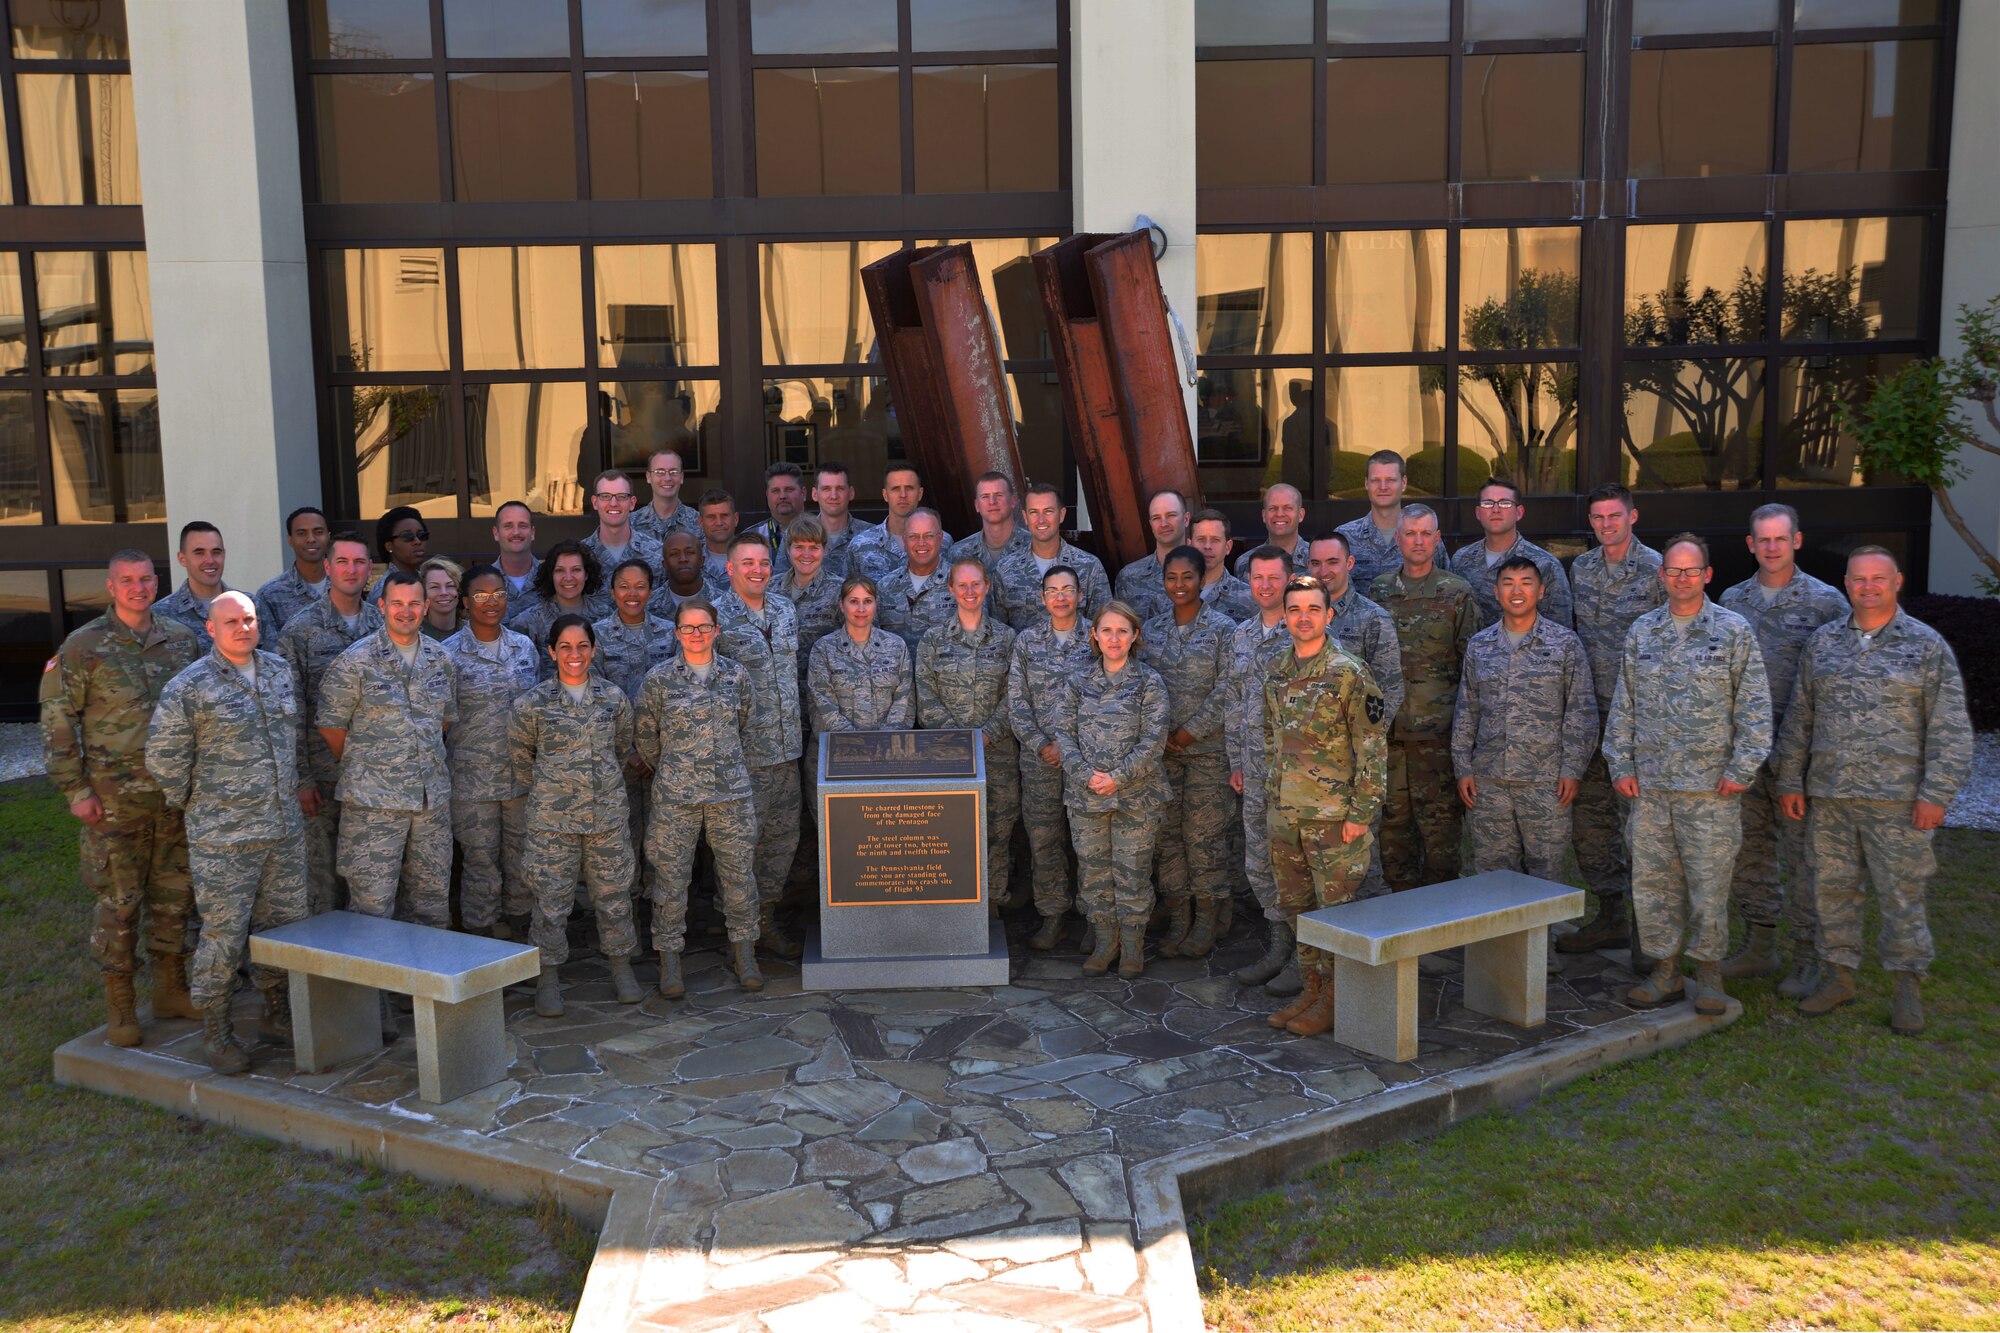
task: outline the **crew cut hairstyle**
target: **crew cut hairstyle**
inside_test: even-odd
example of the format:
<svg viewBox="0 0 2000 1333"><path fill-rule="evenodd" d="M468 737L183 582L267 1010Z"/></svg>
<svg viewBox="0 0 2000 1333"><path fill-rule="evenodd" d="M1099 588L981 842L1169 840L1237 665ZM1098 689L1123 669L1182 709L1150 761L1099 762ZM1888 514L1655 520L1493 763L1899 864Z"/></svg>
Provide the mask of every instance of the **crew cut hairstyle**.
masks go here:
<svg viewBox="0 0 2000 1333"><path fill-rule="evenodd" d="M1848 553L1846 560L1849 566L1857 559L1865 557L1881 557L1889 560L1895 572L1901 573L1900 563L1895 554L1887 547L1877 544L1865 544L1855 548Z"/></svg>
<svg viewBox="0 0 2000 1333"><path fill-rule="evenodd" d="M1187 521L1190 533L1196 525L1206 522L1218 522L1222 524L1225 537L1232 536L1232 526L1226 514L1219 510L1211 507L1205 507L1192 514Z"/></svg>
<svg viewBox="0 0 2000 1333"><path fill-rule="evenodd" d="M1524 493L1519 485L1511 479L1494 474L1479 486L1479 493L1483 494L1484 490L1491 488L1500 488L1508 492L1514 501L1518 505L1522 502Z"/></svg>
<svg viewBox="0 0 2000 1333"><path fill-rule="evenodd" d="M1434 508L1420 502L1403 505L1398 522L1399 527L1412 521L1428 518L1442 525Z"/></svg>
<svg viewBox="0 0 2000 1333"><path fill-rule="evenodd" d="M185 524L180 530L178 540L178 549L184 549L191 534L207 532L221 535L220 529L212 523L204 520L194 520Z"/></svg>
<svg viewBox="0 0 2000 1333"><path fill-rule="evenodd" d="M727 490L720 488L711 488L701 494L697 503L697 510L720 504L728 504L733 511L736 507L735 499Z"/></svg>
<svg viewBox="0 0 2000 1333"><path fill-rule="evenodd" d="M1751 513L1750 524L1753 531L1757 523L1776 518L1787 519L1792 533L1796 534L1801 530L1799 514L1795 508L1787 504L1774 502L1760 506Z"/></svg>
<svg viewBox="0 0 2000 1333"><path fill-rule="evenodd" d="M323 510L316 506L299 506L286 515L283 529L288 536L295 521L303 515L315 515L326 521L326 516Z"/></svg>
<svg viewBox="0 0 2000 1333"><path fill-rule="evenodd" d="M1275 560L1290 568L1290 559L1286 552L1272 544L1264 544L1250 551L1243 566L1246 570L1252 568L1257 562Z"/></svg>
<svg viewBox="0 0 2000 1333"><path fill-rule="evenodd" d="M1596 487L1588 493L1586 508L1603 501L1619 501L1629 511L1636 507L1632 491L1627 486L1617 482L1609 482Z"/></svg>
<svg viewBox="0 0 2000 1333"><path fill-rule="evenodd" d="M1331 606L1331 599L1329 591L1323 581L1311 575L1296 575L1287 581L1284 592L1287 599L1295 592L1313 592L1320 596L1323 606L1330 610Z"/></svg>
<svg viewBox="0 0 2000 1333"><path fill-rule="evenodd" d="M1370 455L1364 466L1364 476L1367 468L1380 464L1396 466L1399 476L1407 476L1407 461L1404 456L1393 450L1381 449Z"/></svg>

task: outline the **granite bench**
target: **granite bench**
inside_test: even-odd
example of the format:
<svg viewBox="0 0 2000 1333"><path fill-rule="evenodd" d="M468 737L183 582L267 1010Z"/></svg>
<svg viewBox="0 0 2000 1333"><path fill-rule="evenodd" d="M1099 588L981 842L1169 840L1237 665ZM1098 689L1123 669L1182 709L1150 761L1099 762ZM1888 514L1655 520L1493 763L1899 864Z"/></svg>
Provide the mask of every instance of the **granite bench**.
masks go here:
<svg viewBox="0 0 2000 1333"><path fill-rule="evenodd" d="M1492 871L1448 882L1302 913L1297 921L1298 942L1335 954L1335 1040L1377 1057L1407 1062L1417 1054L1417 961L1423 954L1465 946L1464 1001L1468 1008L1527 1028L1541 1024L1546 1016L1547 926L1579 916L1585 907L1583 891L1511 871Z"/></svg>
<svg viewBox="0 0 2000 1333"><path fill-rule="evenodd" d="M420 1099L435 1103L450 1101L504 1078L513 1051L504 1027L502 987L538 976L540 952L533 946L337 910L250 936L251 961L289 971L296 1069L315 1074L382 1049L381 991L392 991L413 997Z"/></svg>

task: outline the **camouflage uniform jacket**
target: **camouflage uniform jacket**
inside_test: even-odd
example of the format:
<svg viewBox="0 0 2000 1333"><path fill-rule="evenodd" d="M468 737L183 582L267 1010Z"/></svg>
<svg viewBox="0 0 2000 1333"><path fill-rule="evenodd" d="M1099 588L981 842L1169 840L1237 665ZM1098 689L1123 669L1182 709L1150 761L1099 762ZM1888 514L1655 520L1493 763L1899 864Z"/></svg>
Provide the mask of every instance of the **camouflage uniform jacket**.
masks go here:
<svg viewBox="0 0 2000 1333"><path fill-rule="evenodd" d="M629 541L622 554L614 558L601 539L600 531L595 529L579 543L598 561L606 590L610 586L614 569L628 559L643 559L655 582L662 577L663 548L660 540L647 535L633 527L628 527Z"/></svg>
<svg viewBox="0 0 2000 1333"><path fill-rule="evenodd" d="M1351 584L1370 596L1379 578L1399 571L1403 563L1401 551L1395 539L1395 528L1385 533L1374 524L1371 511L1338 526L1336 532L1345 540L1354 561L1350 574Z"/></svg>
<svg viewBox="0 0 2000 1333"><path fill-rule="evenodd" d="M1366 665L1381 693L1392 720L1400 713L1405 696L1401 646L1395 621L1378 605L1363 595L1351 584L1334 602L1328 632L1348 654Z"/></svg>
<svg viewBox="0 0 2000 1333"><path fill-rule="evenodd" d="M906 565L877 580L879 591L877 625L899 635L909 648L914 662L921 644L928 633L957 616L957 603L950 590L948 566L941 562L922 590L916 590ZM992 612L993 604L990 593L986 609Z"/></svg>
<svg viewBox="0 0 2000 1333"><path fill-rule="evenodd" d="M1498 561L1488 562L1483 540L1477 540L1460 549L1449 561L1451 569L1471 585L1479 602L1483 626L1498 623L1500 608L1495 591L1498 563L1518 554L1530 558L1542 572L1546 592L1540 613L1568 628L1573 625L1573 602L1570 584L1559 560L1549 552L1517 533L1514 544Z"/></svg>
<svg viewBox="0 0 2000 1333"><path fill-rule="evenodd" d="M956 615L925 638L916 655L915 674L918 725L928 729L964 727L980 729L987 750L1012 737L1007 698L1008 676L1016 634L990 613L982 615L978 629L968 632Z"/></svg>
<svg viewBox="0 0 2000 1333"><path fill-rule="evenodd" d="M164 616L184 626L195 634L200 652L207 653L213 645L206 628L211 603L196 596L187 584L183 584L169 595L156 601L151 610L156 617ZM236 591L224 583L220 591Z"/></svg>
<svg viewBox="0 0 2000 1333"><path fill-rule="evenodd" d="M509 750L516 781L527 786L529 832L564 834L625 833L630 822L623 759L633 751L635 735L632 704L618 688L594 674L587 679L588 692L581 703L572 700L558 677L542 682L514 702L509 721Z"/></svg>
<svg viewBox="0 0 2000 1333"><path fill-rule="evenodd" d="M531 565L527 574L519 579L507 573L501 563L501 554L497 552L479 562L490 564L501 573L506 582L509 599L508 617L512 616L517 607L524 598L531 597L534 584L542 565L541 558L530 552Z"/></svg>
<svg viewBox="0 0 2000 1333"><path fill-rule="evenodd" d="M1088 626L1080 620L1066 642L1059 641L1047 623L1017 632L1008 670L1008 709L1011 729L1024 751L1038 755L1045 746L1056 743L1063 702L1074 682L1093 665Z"/></svg>
<svg viewBox="0 0 2000 1333"><path fill-rule="evenodd" d="M1248 617L1236 628L1230 644L1228 676L1230 695L1225 707L1225 745L1231 770L1245 775L1246 789L1253 780L1261 785L1266 770L1263 729L1263 684L1266 672L1291 642L1283 619L1270 626L1263 625L1261 614Z"/></svg>
<svg viewBox="0 0 2000 1333"><path fill-rule="evenodd" d="M674 530L686 531L700 541L703 537L697 508L684 502L679 503L671 515L663 520L650 501L636 509L630 519L631 528L663 546L665 538Z"/></svg>
<svg viewBox="0 0 2000 1333"><path fill-rule="evenodd" d="M675 620L677 609L681 602L696 597L712 599L716 590L704 582L700 588L684 597L674 592L668 583L660 582L649 599L647 609L649 614L666 620L671 626Z"/></svg>
<svg viewBox="0 0 2000 1333"><path fill-rule="evenodd" d="M526 790L513 771L508 746L508 731L513 701L536 685L538 655L526 637L503 626L493 643L481 643L467 625L442 644L454 664L457 680L457 721L447 734L454 794L470 801L505 801L524 795Z"/></svg>
<svg viewBox="0 0 2000 1333"><path fill-rule="evenodd" d="M1309 545L1303 537L1298 537L1292 549L1287 555L1287 565L1291 575L1307 572ZM1259 542L1239 554L1232 567L1232 572L1239 578L1247 581L1250 574L1250 558L1257 548L1265 543Z"/></svg>
<svg viewBox="0 0 2000 1333"><path fill-rule="evenodd" d="M844 627L821 638L812 651L808 674L812 727L815 732L910 728L916 723L913 671L908 648L899 636L874 626L865 645L856 643Z"/></svg>
<svg viewBox="0 0 2000 1333"><path fill-rule="evenodd" d="M1423 579L1411 579L1401 567L1379 576L1370 588L1370 600L1384 608L1394 624L1399 644L1404 699L1394 718L1392 736L1414 736L1439 737L1451 734L1461 680L1461 665L1472 638L1481 628L1480 611L1469 583L1436 564Z"/></svg>
<svg viewBox="0 0 2000 1333"><path fill-rule="evenodd" d="M753 769L797 760L802 752L802 727L797 660L798 644L795 612L790 602L777 594L767 594L761 616L754 613L733 590L726 590L715 599L718 626L717 651L745 667L753 710L753 724L744 741L746 761Z"/></svg>
<svg viewBox="0 0 2000 1333"><path fill-rule="evenodd" d="M1751 623L1762 651L1776 724L1782 724L1805 645L1822 625L1848 620L1851 610L1842 592L1798 569L1787 584L1768 605L1761 595L1755 576L1726 590L1718 601Z"/></svg>
<svg viewBox="0 0 2000 1333"><path fill-rule="evenodd" d="M890 531L886 523L870 527L853 537L847 546L850 572L856 567L880 583L907 562L907 551L903 537ZM949 533L940 529L940 552L950 551L955 541Z"/></svg>
<svg viewBox="0 0 2000 1333"><path fill-rule="evenodd" d="M1048 623L1049 616L1042 598L1042 580L1044 572L1035 555L1031 541L1021 549L1010 549L993 566L994 593L1003 619L1018 631ZM1111 586L1100 561L1087 552L1063 541L1053 564L1068 566L1077 572L1079 587L1079 615L1085 623L1112 597Z"/></svg>
<svg viewBox="0 0 2000 1333"><path fill-rule="evenodd" d="M418 636L414 665L407 667L385 628L347 648L328 666L317 697L315 726L346 731L337 799L379 809L412 810L445 807L451 794L450 769L444 741L445 730L456 721L456 672L450 657L439 644Z"/></svg>
<svg viewBox="0 0 2000 1333"><path fill-rule="evenodd" d="M537 674L539 680L554 679L556 666L549 652L549 633L555 621L565 614L577 614L593 624L605 617L615 615L615 608L608 594L600 592L584 598L579 606L572 611L552 600L544 602L537 594L525 597L521 608L511 608L504 624L528 638L537 655Z"/></svg>
<svg viewBox="0 0 2000 1333"><path fill-rule="evenodd" d="M1685 633L1674 625L1670 609L1664 606L1639 618L1628 636L1602 745L1610 779L1637 777L1640 787L1689 792L1712 792L1723 779L1750 786L1772 745L1772 719L1762 657L1751 628L1741 617L1706 600Z"/></svg>
<svg viewBox="0 0 2000 1333"><path fill-rule="evenodd" d="M329 598L323 597L293 618L278 637L277 650L291 668L306 741L309 777L329 797L340 776L340 766L316 728L316 718L324 676L334 660L353 644L382 630L384 622L378 607L363 600L352 631Z"/></svg>
<svg viewBox="0 0 2000 1333"><path fill-rule="evenodd" d="M711 599L730 586L730 582L727 567L727 552L718 553L703 547L703 581L707 585Z"/></svg>
<svg viewBox="0 0 2000 1333"><path fill-rule="evenodd" d="M1951 648L1933 628L1901 612L1866 640L1848 619L1827 625L1815 632L1800 658L1793 694L1773 760L1779 793L1829 798L1929 803L1948 807L1970 773L1974 742L1960 672Z"/></svg>
<svg viewBox="0 0 2000 1333"><path fill-rule="evenodd" d="M1246 581L1226 572L1221 578L1202 587L1201 598L1204 603L1219 613L1233 625L1258 611Z"/></svg>
<svg viewBox="0 0 2000 1333"><path fill-rule="evenodd" d="M40 715L47 775L69 802L94 794L102 800L159 790L145 759L149 723L168 682L200 657L194 636L176 621L156 616L143 639L109 611L71 633L46 665L40 682Z"/></svg>
<svg viewBox="0 0 2000 1333"><path fill-rule="evenodd" d="M774 583L776 591L792 602L798 626L799 660L802 675L809 668L811 650L822 637L842 626L844 619L839 600L840 587L845 577L830 571L824 564L811 582L803 585L796 583L796 571L787 571L783 579Z"/></svg>
<svg viewBox="0 0 2000 1333"><path fill-rule="evenodd" d="M963 558L979 558L991 577L1005 557L1032 550L1032 538L1022 522L1016 517L1005 544L997 550L986 544L983 528L949 545L944 562L948 566Z"/></svg>
<svg viewBox="0 0 2000 1333"><path fill-rule="evenodd" d="M1235 624L1205 604L1186 626L1176 624L1172 610L1148 620L1142 630L1139 659L1158 673L1167 687L1169 700L1169 734L1185 729L1196 741L1180 753L1184 755L1214 754L1223 752L1223 729L1230 688L1228 673Z"/></svg>
<svg viewBox="0 0 2000 1333"><path fill-rule="evenodd" d="M1570 576L1574 600L1574 627L1588 654L1600 717L1608 711L1622 662L1624 643L1633 623L1642 615L1665 604L1666 596L1660 573L1663 561L1659 552L1634 539L1624 559L1614 564L1606 559L1602 547L1595 547L1575 557Z"/></svg>
<svg viewBox="0 0 2000 1333"><path fill-rule="evenodd" d="M1599 721L1587 654L1577 634L1540 615L1518 646L1510 646L1501 625L1490 626L1473 636L1465 660L1451 736L1453 763L1457 776L1542 783L1557 779L1581 780L1599 738Z"/></svg>
<svg viewBox="0 0 2000 1333"><path fill-rule="evenodd" d="M645 677L652 669L676 654L678 649L673 621L647 613L638 625L628 625L615 613L595 622L593 628L597 637L597 650L593 662L595 671L618 686L635 705Z"/></svg>
<svg viewBox="0 0 2000 1333"><path fill-rule="evenodd" d="M855 518L850 514L846 526L838 532L829 532L822 563L822 572L831 575L836 586L852 571L853 542L876 525Z"/></svg>
<svg viewBox="0 0 2000 1333"><path fill-rule="evenodd" d="M325 598L331 580L323 574L319 583L313 584L303 580L294 562L287 565L282 573L260 587L254 597L263 643L274 646L283 628L294 616L317 600Z"/></svg>
<svg viewBox="0 0 2000 1333"><path fill-rule="evenodd" d="M305 755L304 725L290 670L279 655L255 652L256 684L214 651L172 679L155 711L145 755L169 806L184 809L188 838L206 846L269 842L301 832L305 824L297 798Z"/></svg>
<svg viewBox="0 0 2000 1333"><path fill-rule="evenodd" d="M705 681L678 655L647 674L636 710L636 742L640 758L653 769L652 799L675 804L707 804L749 799L753 793L743 748L755 720L748 673L737 663L717 653Z"/></svg>
<svg viewBox="0 0 2000 1333"><path fill-rule="evenodd" d="M1114 597L1130 605L1143 622L1172 609L1172 605L1165 592L1163 564L1155 552L1133 561L1119 571L1114 584Z"/></svg>
<svg viewBox="0 0 2000 1333"><path fill-rule="evenodd" d="M1168 805L1175 795L1163 768L1164 746L1170 731L1168 689L1158 673L1142 662L1130 660L1116 675L1106 672L1101 662L1094 660L1065 692L1054 737L1062 758L1065 806L1083 813L1136 812ZM1119 786L1115 793L1104 796L1089 790L1090 776L1098 770L1109 775Z"/></svg>
<svg viewBox="0 0 2000 1333"><path fill-rule="evenodd" d="M1289 643L1265 674L1265 743L1268 766L1265 789L1267 809L1280 810L1299 820L1371 824L1383 806L1387 782L1386 724L1391 715L1381 692L1364 665L1329 637L1320 652L1301 662Z"/></svg>

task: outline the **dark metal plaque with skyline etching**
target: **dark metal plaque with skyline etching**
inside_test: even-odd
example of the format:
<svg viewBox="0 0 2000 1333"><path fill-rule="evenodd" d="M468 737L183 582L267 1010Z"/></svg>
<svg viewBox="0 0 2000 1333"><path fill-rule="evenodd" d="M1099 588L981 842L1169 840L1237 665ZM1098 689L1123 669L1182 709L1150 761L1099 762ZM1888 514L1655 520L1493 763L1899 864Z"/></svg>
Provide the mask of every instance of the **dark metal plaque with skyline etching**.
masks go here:
<svg viewBox="0 0 2000 1333"><path fill-rule="evenodd" d="M902 779L976 779L975 733L967 729L845 732L829 733L825 778L829 781L857 780L890 781Z"/></svg>

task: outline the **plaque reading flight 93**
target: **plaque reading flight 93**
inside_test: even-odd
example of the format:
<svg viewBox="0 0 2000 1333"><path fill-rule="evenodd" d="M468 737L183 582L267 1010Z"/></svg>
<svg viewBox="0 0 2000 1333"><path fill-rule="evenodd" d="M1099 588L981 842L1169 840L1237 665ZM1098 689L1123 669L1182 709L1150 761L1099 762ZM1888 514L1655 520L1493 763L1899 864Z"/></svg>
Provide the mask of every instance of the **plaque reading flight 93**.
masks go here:
<svg viewBox="0 0 2000 1333"><path fill-rule="evenodd" d="M900 779L973 779L978 776L974 752L974 733L967 729L838 732L827 735L826 781L866 780L885 781Z"/></svg>
<svg viewBox="0 0 2000 1333"><path fill-rule="evenodd" d="M969 790L873 794L826 793L823 797L827 861L826 900L828 907L921 904L977 903L982 901L983 845L978 826L978 792Z"/></svg>

